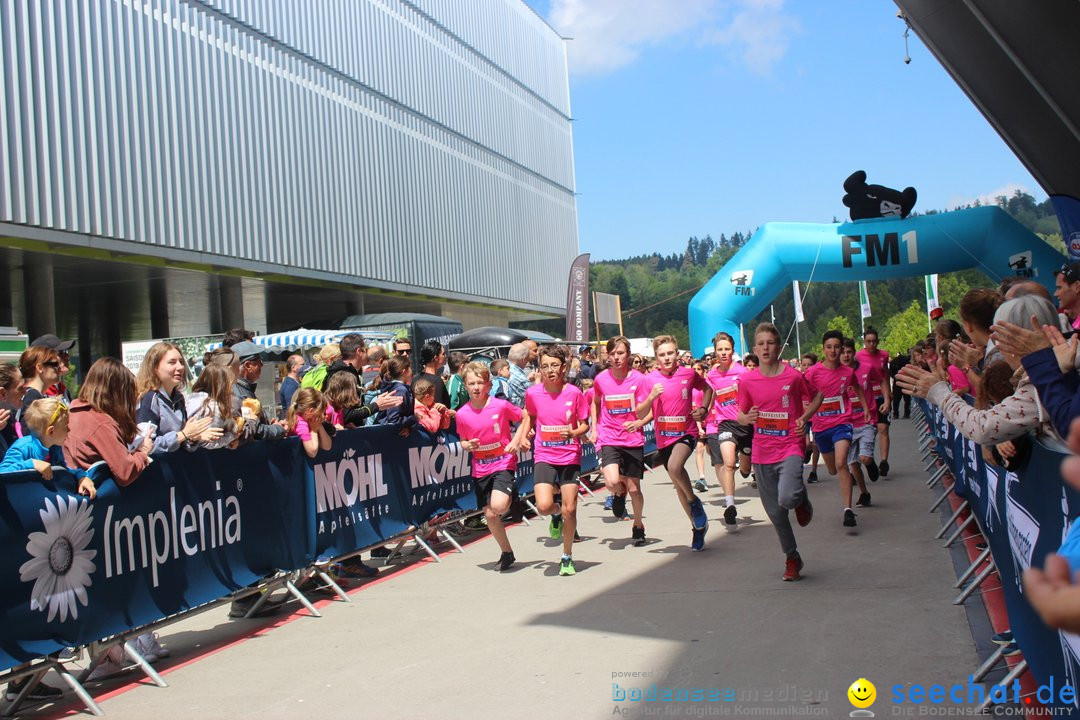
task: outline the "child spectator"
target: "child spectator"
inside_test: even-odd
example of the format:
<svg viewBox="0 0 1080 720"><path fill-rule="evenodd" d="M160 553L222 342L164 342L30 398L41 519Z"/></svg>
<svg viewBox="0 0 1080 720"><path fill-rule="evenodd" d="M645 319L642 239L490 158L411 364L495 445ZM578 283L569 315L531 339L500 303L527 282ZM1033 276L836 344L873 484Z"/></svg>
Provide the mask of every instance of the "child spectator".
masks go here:
<svg viewBox="0 0 1080 720"><path fill-rule="evenodd" d="M491 388L491 396L503 399L509 399L509 385L510 369L509 362L504 359L497 359L492 362L489 368L492 385Z"/></svg>
<svg viewBox="0 0 1080 720"><path fill-rule="evenodd" d="M148 434L136 448L129 449L137 434L135 415L135 377L118 359L106 357L100 359L91 366L78 397L70 407L69 433L63 445L65 454L75 467L85 469L103 460L119 486L129 486L149 463L149 454L153 448L153 440Z"/></svg>
<svg viewBox="0 0 1080 720"><path fill-rule="evenodd" d="M431 433L436 433L440 430L448 429L455 414L455 411L435 401L435 389L433 383L425 378L419 378L413 387L413 391L415 396L414 413L419 424ZM455 374L452 379L459 376Z"/></svg>
<svg viewBox="0 0 1080 720"><path fill-rule="evenodd" d="M313 388L301 388L294 395L287 417L288 436L298 436L305 451L309 458L314 458L320 450L329 450L333 441L325 428L324 420L326 413L326 401L322 393ZM355 380L350 379L355 388Z"/></svg>
<svg viewBox="0 0 1080 720"><path fill-rule="evenodd" d="M415 407L414 395L410 387L412 376L411 360L406 356L399 355L387 359L384 364L383 371L383 383L380 389L382 393L390 393L403 399L400 406L380 410L376 416L375 424L380 425L387 425L397 427L403 436L407 436L417 421L414 411Z"/></svg>
<svg viewBox="0 0 1080 720"><path fill-rule="evenodd" d="M24 385L19 368L13 364L0 365L0 452L5 451L19 438L16 429L16 416L22 400Z"/></svg>
<svg viewBox="0 0 1080 720"><path fill-rule="evenodd" d="M237 424L235 418L240 415L238 403L232 390L233 380L227 365L212 363L205 367L194 384L186 405L186 411L189 418L193 420L207 418L211 420L209 428L221 430L221 434L215 438L208 435L191 443L192 447L200 447L208 449L216 449L235 446L238 435Z"/></svg>
<svg viewBox="0 0 1080 720"><path fill-rule="evenodd" d="M448 386L448 392L450 399L449 407L455 411L467 402L469 398L468 392L465 386L463 377L465 366L468 361L468 356L464 353L455 350L449 354L447 365L450 375ZM415 386L414 393L418 395Z"/></svg>
<svg viewBox="0 0 1080 720"><path fill-rule="evenodd" d="M68 434L68 407L60 398L47 398L34 401L24 414L24 425L29 431L8 449L0 463L0 473L36 470L44 480L52 480L52 467L68 467L61 447ZM88 496L92 501L96 496L96 488L94 483L87 475L85 470L72 469L72 473L78 480L77 490L79 494Z"/></svg>
<svg viewBox="0 0 1080 720"><path fill-rule="evenodd" d="M182 388L188 378L187 365L179 348L171 343L157 342L147 351L136 379L136 390L139 397L135 420L139 423L152 423L156 429L154 444L154 453L177 451L183 444L197 442L205 436L209 440L219 438L222 433L221 428L211 428L212 418L206 417L189 420Z"/></svg>
<svg viewBox="0 0 1080 720"><path fill-rule="evenodd" d="M347 422L347 414L361 405L355 377L346 372L340 372L330 376L324 396L327 402L326 413L327 420L337 428L341 429L348 425L353 427L363 424L363 418L358 422Z"/></svg>

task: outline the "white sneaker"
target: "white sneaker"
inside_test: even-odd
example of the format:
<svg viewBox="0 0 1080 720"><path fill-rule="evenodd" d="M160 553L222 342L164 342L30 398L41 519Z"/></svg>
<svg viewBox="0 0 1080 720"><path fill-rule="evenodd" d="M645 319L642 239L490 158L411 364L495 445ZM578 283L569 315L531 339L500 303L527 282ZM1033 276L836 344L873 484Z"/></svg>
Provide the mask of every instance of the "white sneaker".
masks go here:
<svg viewBox="0 0 1080 720"><path fill-rule="evenodd" d="M94 681L103 679L118 674L124 670L124 653L122 647L118 645L114 645L105 651L104 655L86 679L88 681Z"/></svg>

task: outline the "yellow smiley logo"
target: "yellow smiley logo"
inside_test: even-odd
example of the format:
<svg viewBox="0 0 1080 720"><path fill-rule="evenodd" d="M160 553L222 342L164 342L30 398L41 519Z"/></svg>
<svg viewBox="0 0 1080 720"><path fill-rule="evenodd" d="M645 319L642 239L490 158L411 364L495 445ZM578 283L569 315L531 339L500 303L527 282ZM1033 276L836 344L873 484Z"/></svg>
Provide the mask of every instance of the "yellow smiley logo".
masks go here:
<svg viewBox="0 0 1080 720"><path fill-rule="evenodd" d="M857 708L863 709L867 708L873 704L876 698L876 688L871 682L864 678L860 678L849 687L847 692L848 698L852 705Z"/></svg>

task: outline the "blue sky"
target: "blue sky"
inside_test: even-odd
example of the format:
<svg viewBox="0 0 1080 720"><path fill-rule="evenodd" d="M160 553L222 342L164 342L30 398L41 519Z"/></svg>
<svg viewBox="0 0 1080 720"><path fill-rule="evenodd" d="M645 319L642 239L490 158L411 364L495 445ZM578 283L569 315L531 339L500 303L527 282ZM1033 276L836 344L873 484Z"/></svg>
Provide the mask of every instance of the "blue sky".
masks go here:
<svg viewBox="0 0 1080 720"><path fill-rule="evenodd" d="M916 210L945 209L1022 189L1043 200L1047 195L912 31L909 40L910 64L904 64L904 26L893 3L883 0L818 0L798 3L781 0L525 0L570 41L568 45L581 250L600 260L654 252L682 252L689 237L750 231L767 221L827 222L848 217L841 202L843 180L856 169L867 170L869 182L899 188L914 186L920 192Z"/></svg>

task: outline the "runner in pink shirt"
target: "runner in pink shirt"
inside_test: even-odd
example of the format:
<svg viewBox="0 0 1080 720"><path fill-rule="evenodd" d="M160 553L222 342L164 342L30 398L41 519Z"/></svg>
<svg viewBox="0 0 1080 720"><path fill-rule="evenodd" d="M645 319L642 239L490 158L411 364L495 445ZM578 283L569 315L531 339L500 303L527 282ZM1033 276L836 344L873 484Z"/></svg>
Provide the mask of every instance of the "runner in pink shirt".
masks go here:
<svg viewBox="0 0 1080 720"><path fill-rule="evenodd" d="M568 347L561 345L544 345L539 348L538 361L542 384L531 385L525 393L525 412L515 440L522 446L527 448L529 432L534 428L534 490L537 506L541 514L550 515L549 536L563 539L563 553L560 563L560 575L575 575L575 569L572 557L573 542L578 539L576 510L582 449L580 437L588 431L589 408L581 391L573 385L567 384L565 378L570 355ZM555 493L557 489L561 500L561 510L556 510Z"/></svg>
<svg viewBox="0 0 1080 720"><path fill-rule="evenodd" d="M856 353L855 359L861 364L874 365L880 369L882 377L881 382L874 388L875 402L878 409L877 426L877 443L881 459L879 466L880 476L885 477L889 472L888 458L890 446L888 400L892 397L888 368L889 360L887 352L878 349L878 331L871 326L866 326L863 335L863 348Z"/></svg>
<svg viewBox="0 0 1080 720"><path fill-rule="evenodd" d="M501 519L508 510L516 493L514 476L517 466L518 445L512 437L511 425L522 420L522 409L503 399L489 396L491 386L490 371L483 363L472 362L467 365L464 376L470 400L457 411L457 430L462 448L472 453L472 470L478 507L483 509L489 530L501 549L501 555L496 565L497 570L504 571L511 567L515 558Z"/></svg>
<svg viewBox="0 0 1080 720"><path fill-rule="evenodd" d="M703 550L708 524L707 515L700 499L694 495L686 464L696 445L697 420L703 419L712 400L712 391L701 376L688 367L679 364L679 350L677 340L668 334L654 338L653 347L658 367L645 377L645 385L650 388L649 394L637 409L637 417L642 418L652 415L658 451L658 461L664 465L676 491L677 497L692 526L691 549L696 552ZM691 393L695 389L702 390L706 407L693 405Z"/></svg>
<svg viewBox="0 0 1080 720"><path fill-rule="evenodd" d="M807 451L804 455L804 464L810 462L810 471L807 476L806 480L807 484L813 484L818 482L817 471L820 459L820 453L819 449L814 441L811 426L807 425ZM819 362L817 354L812 352L804 353L799 362L799 370L805 375L807 371ZM811 399L808 396L807 403Z"/></svg>
<svg viewBox="0 0 1080 720"><path fill-rule="evenodd" d="M753 428L738 423L737 393L739 378L749 371L741 364L733 360L734 340L729 334L720 331L713 339L716 364L706 375L706 382L714 390L714 399L706 424L706 438L715 473L724 493L724 516L726 529L734 531L737 527L737 511L734 498L735 482L735 468L737 463L744 479L750 475Z"/></svg>
<svg viewBox="0 0 1080 720"><path fill-rule="evenodd" d="M591 439L600 449L600 465L607 487L613 494L612 513L620 519L626 516L626 498L629 494L633 510L632 538L635 546L644 546L646 541L642 519L643 503L641 480L644 475L644 435L641 429L650 421L650 417L638 418L636 408L650 393L643 374L630 368L630 342L623 336L615 336L607 342L608 362L609 368L594 378Z"/></svg>
<svg viewBox="0 0 1080 720"><path fill-rule="evenodd" d="M794 510L799 524L804 527L812 521L813 509L802 476L805 424L812 412L804 408L806 390L803 375L779 359L781 342L778 330L771 323L761 323L755 330L755 353L760 363L758 370L741 375L737 392L738 420L742 425L754 425L752 458L759 493L766 512L774 526L786 557L783 581L798 581L803 564L788 516L788 510Z"/></svg>
<svg viewBox="0 0 1080 720"><path fill-rule="evenodd" d="M864 421L869 419L861 389L857 385L854 372L851 368L840 364L839 358L844 336L839 330L828 330L823 337L824 360L807 370L804 376L808 387L813 394L809 406L814 412L812 423L815 441L824 459L830 475L838 475L843 516L843 526L856 527L856 517L851 506L853 478L847 464L847 458L853 435L851 404L848 395L853 386L863 405ZM868 494L865 499L860 495L860 502L868 501Z"/></svg>
<svg viewBox="0 0 1080 720"><path fill-rule="evenodd" d="M708 484L705 478L705 454L707 447L705 436L705 419L696 422L696 442L694 454L698 478L694 483L695 492L702 493L707 492ZM703 390L693 390L691 394L693 407L705 407ZM696 361L691 367L703 379L709 367L702 361Z"/></svg>
<svg viewBox="0 0 1080 720"><path fill-rule="evenodd" d="M878 479L877 468L873 458L876 435L876 408L871 401L868 413L864 413L864 400L873 398L872 385L880 383L880 373L875 366L859 364L855 357L856 351L854 338L844 338L840 358L843 364L851 368L855 373L856 383L849 388L849 398L852 403L852 416L853 436L847 459L853 478L860 491L860 497L856 505L870 505L870 495L864 482L863 466L873 483ZM856 386L863 391L861 398L856 392Z"/></svg>

